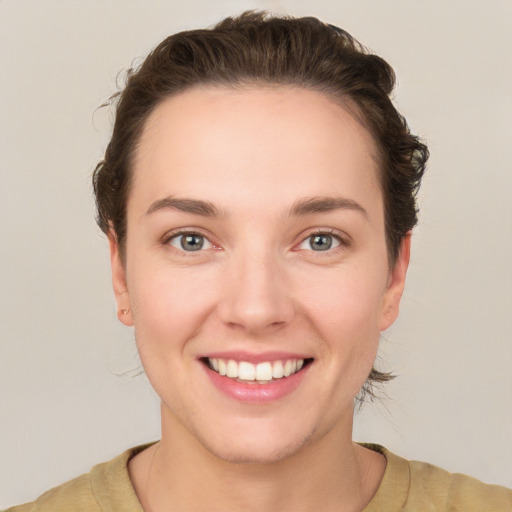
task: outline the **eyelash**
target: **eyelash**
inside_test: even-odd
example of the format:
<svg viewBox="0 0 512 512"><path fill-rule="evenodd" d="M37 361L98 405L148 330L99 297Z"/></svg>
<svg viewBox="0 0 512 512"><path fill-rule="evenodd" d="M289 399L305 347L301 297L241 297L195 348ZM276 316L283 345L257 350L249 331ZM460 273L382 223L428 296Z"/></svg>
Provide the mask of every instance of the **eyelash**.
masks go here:
<svg viewBox="0 0 512 512"><path fill-rule="evenodd" d="M327 253L331 254L339 250L350 247L351 241L346 234L344 235L337 231L331 228L324 229L320 229L316 229L309 233L304 237L298 245L300 246L309 239L315 236L321 235L326 236L326 235L331 237L340 244L332 249L330 248L324 251L310 251L321 257L321 253Z"/></svg>
<svg viewBox="0 0 512 512"><path fill-rule="evenodd" d="M182 230L175 231L167 234L163 237L162 242L163 245L171 245L171 241L180 237L189 236L196 236L200 237L216 248L215 244L212 243L207 236L201 233L196 230ZM187 256L193 256L197 252L202 252L202 247L196 251L186 251L177 247L173 247L174 249Z"/></svg>
<svg viewBox="0 0 512 512"><path fill-rule="evenodd" d="M345 248L350 247L351 242L346 235L344 236L337 231L331 228L332 229L317 229L307 234L296 246L296 247L301 245L312 237L322 235L331 237L339 243L339 245L333 248L329 248L324 251L310 251L314 253L323 253L323 252L332 254L335 251ZM181 236L197 236L202 238L210 244L214 248L218 248L207 236L195 230L182 230L184 229L172 232L163 237L162 241L163 245L170 245L171 241ZM195 252L203 252L202 247L196 251L187 251L174 247L179 252L188 256L193 256Z"/></svg>

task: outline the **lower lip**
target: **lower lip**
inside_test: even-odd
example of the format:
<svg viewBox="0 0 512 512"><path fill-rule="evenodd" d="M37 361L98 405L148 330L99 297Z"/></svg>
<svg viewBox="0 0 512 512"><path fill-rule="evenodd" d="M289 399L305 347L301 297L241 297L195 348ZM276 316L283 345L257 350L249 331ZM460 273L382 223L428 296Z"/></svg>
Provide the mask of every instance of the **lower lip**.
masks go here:
<svg viewBox="0 0 512 512"><path fill-rule="evenodd" d="M256 382L252 384L238 381L229 377L223 376L212 370L208 366L203 365L208 376L216 388L229 397L242 402L258 404L265 404L279 400L292 393L300 384L311 365L310 363L299 371L291 376L273 380L266 384L260 384Z"/></svg>

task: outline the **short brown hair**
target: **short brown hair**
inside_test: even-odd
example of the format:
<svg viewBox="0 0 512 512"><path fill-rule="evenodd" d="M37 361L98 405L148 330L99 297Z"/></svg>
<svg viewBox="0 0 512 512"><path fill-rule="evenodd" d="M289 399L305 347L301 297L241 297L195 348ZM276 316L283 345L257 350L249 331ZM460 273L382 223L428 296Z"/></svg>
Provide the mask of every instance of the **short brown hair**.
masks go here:
<svg viewBox="0 0 512 512"><path fill-rule="evenodd" d="M93 179L98 214L97 221L103 232L114 229L122 255L126 234L126 206L131 180L131 164L146 120L155 107L169 97L197 85L212 85L240 87L262 84L292 86L317 91L334 98L351 111L370 132L376 145L380 167L380 180L384 199L386 238L390 266L396 261L403 238L417 223L416 196L428 157L427 147L410 131L405 120L394 107L390 99L396 78L391 67L380 57L371 53L345 31L311 17L297 18L272 16L262 12L249 11L238 17L225 19L211 29L190 30L172 35L160 43L147 57L139 68L129 70L125 88L114 97L117 101L113 133L104 158L95 169ZM389 380L390 376L373 369L366 384Z"/></svg>

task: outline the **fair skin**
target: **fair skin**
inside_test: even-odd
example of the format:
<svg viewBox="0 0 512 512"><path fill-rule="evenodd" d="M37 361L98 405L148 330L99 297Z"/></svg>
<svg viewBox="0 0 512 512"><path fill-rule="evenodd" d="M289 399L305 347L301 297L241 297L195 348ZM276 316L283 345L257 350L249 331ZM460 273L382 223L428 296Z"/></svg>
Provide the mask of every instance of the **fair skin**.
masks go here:
<svg viewBox="0 0 512 512"><path fill-rule="evenodd" d="M380 333L396 319L408 264L410 236L405 237L398 260L391 266L387 258L382 195L378 179L378 165L371 136L343 107L321 93L284 87L225 88L213 87L190 89L161 103L148 117L134 161L132 186L128 200L125 257L121 258L114 232L109 233L114 289L122 323L134 327L139 351L147 375L162 403L162 441L133 458L128 469L139 499L146 511L181 510L233 510L362 511L377 489L386 466L383 456L352 443L353 400L372 368ZM262 377L251 381L247 375L221 376L213 367L231 360L258 371L288 363L297 372L287 377Z"/></svg>

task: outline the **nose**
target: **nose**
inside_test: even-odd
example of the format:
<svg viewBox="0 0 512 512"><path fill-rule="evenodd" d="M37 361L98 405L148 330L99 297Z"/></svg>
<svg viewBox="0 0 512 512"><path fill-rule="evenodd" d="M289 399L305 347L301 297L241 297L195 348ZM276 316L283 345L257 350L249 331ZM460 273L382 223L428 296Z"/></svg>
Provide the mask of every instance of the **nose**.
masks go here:
<svg viewBox="0 0 512 512"><path fill-rule="evenodd" d="M281 262L269 251L260 251L256 253L234 255L225 275L226 283L219 306L219 312L222 322L230 327L245 331L247 334L256 335L274 331L284 327L290 323L295 313L294 305L287 282L284 266L286 262Z"/></svg>

